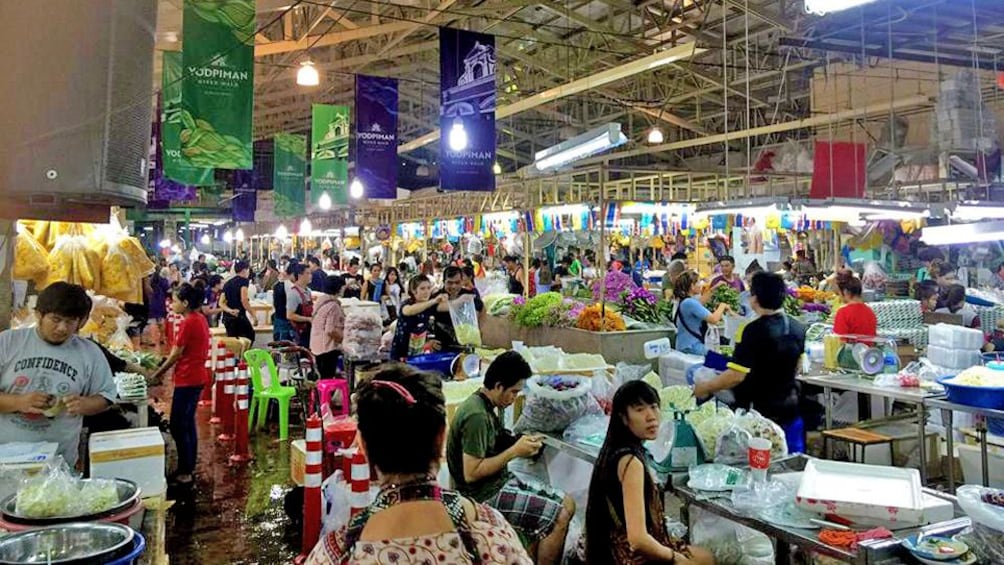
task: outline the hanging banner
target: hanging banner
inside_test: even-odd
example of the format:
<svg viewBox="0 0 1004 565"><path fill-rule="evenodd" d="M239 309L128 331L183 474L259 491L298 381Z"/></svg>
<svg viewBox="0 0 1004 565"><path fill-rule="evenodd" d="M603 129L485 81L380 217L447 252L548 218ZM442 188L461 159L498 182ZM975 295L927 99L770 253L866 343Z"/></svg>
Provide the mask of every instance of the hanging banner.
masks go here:
<svg viewBox="0 0 1004 565"><path fill-rule="evenodd" d="M371 199L395 199L397 195L397 185L398 173L397 150L398 83L396 79L358 75L356 79L355 104L356 117L356 137L355 174L364 187L364 194Z"/></svg>
<svg viewBox="0 0 1004 565"><path fill-rule="evenodd" d="M348 204L347 194L349 125L349 110L348 106L315 104L312 107L311 164L311 201L316 205L323 194L327 194L333 205Z"/></svg>
<svg viewBox="0 0 1004 565"><path fill-rule="evenodd" d="M441 96L440 119L440 186L442 190L463 190L490 191L495 189L493 166L495 162L495 116L496 96L495 73L495 44L493 36L448 28L440 28L440 66Z"/></svg>
<svg viewBox="0 0 1004 565"><path fill-rule="evenodd" d="M182 155L193 167L229 169L252 169L252 122L254 79L254 39L256 23L254 0L228 0L224 2L208 0L185 0L183 26L183 54L182 109L179 116L181 127L179 134Z"/></svg>
<svg viewBox="0 0 1004 565"><path fill-rule="evenodd" d="M164 51L162 59L162 87L161 92L162 106L160 117L162 169L164 177L182 184L197 186L214 184L214 173L212 168L200 168L194 166L182 156L180 136L182 129L182 79L183 75L182 60L182 53L178 51Z"/></svg>
<svg viewBox="0 0 1004 565"><path fill-rule="evenodd" d="M148 183L148 203L152 203L152 208L168 208L171 202L196 200L197 196L196 186L182 184L171 180L164 176L162 167L163 161L160 142L161 136L161 129L159 120L154 120L152 124L149 156Z"/></svg>
<svg viewBox="0 0 1004 565"><path fill-rule="evenodd" d="M238 187L234 189L234 197L232 201L232 220L240 222L254 222L257 199L257 192L254 188Z"/></svg>
<svg viewBox="0 0 1004 565"><path fill-rule="evenodd" d="M297 135L285 133L277 133L274 137L274 173L273 180L274 196L273 194L275 215L282 217L302 216L306 213L305 198L306 152L306 137L302 135Z"/></svg>
<svg viewBox="0 0 1004 565"><path fill-rule="evenodd" d="M253 167L249 170L222 170L217 173L217 180L233 188L245 187L257 190L268 190L273 188L274 170L273 139L265 139L253 142Z"/></svg>

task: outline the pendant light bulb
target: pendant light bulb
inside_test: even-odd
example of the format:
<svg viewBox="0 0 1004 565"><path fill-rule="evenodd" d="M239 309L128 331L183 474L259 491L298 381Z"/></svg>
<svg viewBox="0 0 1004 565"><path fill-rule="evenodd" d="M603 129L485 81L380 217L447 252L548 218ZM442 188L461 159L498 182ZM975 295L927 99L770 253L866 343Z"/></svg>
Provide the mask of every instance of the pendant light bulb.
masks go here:
<svg viewBox="0 0 1004 565"><path fill-rule="evenodd" d="M362 197L364 193L364 186L358 178L354 178L350 184L349 189L350 196L353 198L358 199Z"/></svg>
<svg viewBox="0 0 1004 565"><path fill-rule="evenodd" d="M327 192L323 192L318 200L318 205L321 210L330 210L332 206L332 201L330 196Z"/></svg>
<svg viewBox="0 0 1004 565"><path fill-rule="evenodd" d="M200 242L204 245L208 246L211 242L209 235L205 233L204 232L200 238Z"/></svg>
<svg viewBox="0 0 1004 565"><path fill-rule="evenodd" d="M313 63L309 60L301 62L301 66L297 73L296 84L303 86L315 86L319 85L319 74Z"/></svg>
<svg viewBox="0 0 1004 565"><path fill-rule="evenodd" d="M287 228L283 225L279 225L274 234L277 239L283 240L288 237L288 232Z"/></svg>
<svg viewBox="0 0 1004 565"><path fill-rule="evenodd" d="M502 174L502 168L500 164L496 161L493 165L493 174L498 175Z"/></svg>
<svg viewBox="0 0 1004 565"><path fill-rule="evenodd" d="M310 235L313 229L309 218L304 218L301 223L299 229L299 236L305 236Z"/></svg>
<svg viewBox="0 0 1004 565"><path fill-rule="evenodd" d="M238 228L236 231L234 236L236 241L241 242L243 242L245 238L245 234L241 228Z"/></svg>
<svg viewBox="0 0 1004 565"><path fill-rule="evenodd" d="M451 150L459 152L467 148L468 144L468 135L464 127L462 120L458 117L454 121L451 128L448 139L449 146Z"/></svg>
<svg viewBox="0 0 1004 565"><path fill-rule="evenodd" d="M228 244L232 243L233 239L233 234L229 229L224 232L223 236L223 241Z"/></svg>
<svg viewBox="0 0 1004 565"><path fill-rule="evenodd" d="M664 142L664 135L661 129L657 127L653 127L649 132L647 138L647 142L650 144L660 144Z"/></svg>

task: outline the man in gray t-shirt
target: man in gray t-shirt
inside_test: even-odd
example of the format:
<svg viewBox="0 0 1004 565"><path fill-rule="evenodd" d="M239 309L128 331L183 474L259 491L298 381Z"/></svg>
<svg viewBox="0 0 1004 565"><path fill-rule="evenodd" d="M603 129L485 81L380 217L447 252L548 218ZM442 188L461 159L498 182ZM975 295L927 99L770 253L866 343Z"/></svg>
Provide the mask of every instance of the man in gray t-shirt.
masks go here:
<svg viewBox="0 0 1004 565"><path fill-rule="evenodd" d="M82 287L58 281L49 286L39 295L36 308L38 327L4 331L0 335L0 443L50 441L59 443L59 452L72 468L77 462L83 417L105 411L116 398L116 389L107 360L96 345L75 335L87 320L92 302Z"/></svg>

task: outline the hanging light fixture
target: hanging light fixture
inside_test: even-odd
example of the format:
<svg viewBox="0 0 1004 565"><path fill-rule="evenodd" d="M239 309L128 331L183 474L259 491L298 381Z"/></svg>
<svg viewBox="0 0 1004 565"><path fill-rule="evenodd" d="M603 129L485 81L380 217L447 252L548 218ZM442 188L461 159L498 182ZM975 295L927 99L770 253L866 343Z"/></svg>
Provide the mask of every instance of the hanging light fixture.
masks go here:
<svg viewBox="0 0 1004 565"><path fill-rule="evenodd" d="M349 188L349 192L351 197L357 199L361 198L364 194L364 186L357 176L351 181Z"/></svg>
<svg viewBox="0 0 1004 565"><path fill-rule="evenodd" d="M283 240L288 237L288 230L284 225L280 224L273 235L278 239Z"/></svg>
<svg viewBox="0 0 1004 565"><path fill-rule="evenodd" d="M456 117L450 130L448 139L449 147L454 151L462 151L468 147L468 135L465 129L462 121L460 117Z"/></svg>
<svg viewBox="0 0 1004 565"><path fill-rule="evenodd" d="M245 237L245 234L241 228L238 228L235 233L235 237L234 235L236 241L240 242L244 241Z"/></svg>
<svg viewBox="0 0 1004 565"><path fill-rule="evenodd" d="M665 138L663 133L661 129L655 126L649 131L647 138L647 142L650 144L659 144L663 143Z"/></svg>
<svg viewBox="0 0 1004 565"><path fill-rule="evenodd" d="M305 86L315 86L319 85L319 74L313 63L309 59L301 63L301 66L297 73L296 81L298 85Z"/></svg>
<svg viewBox="0 0 1004 565"><path fill-rule="evenodd" d="M233 233L229 229L224 232L224 233L222 237L224 242L224 243L229 244L233 242Z"/></svg>
<svg viewBox="0 0 1004 565"><path fill-rule="evenodd" d="M498 175L502 174L502 168L500 164L496 161L493 165L493 174Z"/></svg>
<svg viewBox="0 0 1004 565"><path fill-rule="evenodd" d="M305 236L310 235L313 229L309 218L305 218L300 222L299 233L300 236Z"/></svg>
<svg viewBox="0 0 1004 565"><path fill-rule="evenodd" d="M211 240L208 234L205 233L204 232L200 238L200 242L204 245L208 246L211 242Z"/></svg>
<svg viewBox="0 0 1004 565"><path fill-rule="evenodd" d="M332 206L332 201L330 196L326 191L321 194L318 200L318 205L321 210L330 210Z"/></svg>

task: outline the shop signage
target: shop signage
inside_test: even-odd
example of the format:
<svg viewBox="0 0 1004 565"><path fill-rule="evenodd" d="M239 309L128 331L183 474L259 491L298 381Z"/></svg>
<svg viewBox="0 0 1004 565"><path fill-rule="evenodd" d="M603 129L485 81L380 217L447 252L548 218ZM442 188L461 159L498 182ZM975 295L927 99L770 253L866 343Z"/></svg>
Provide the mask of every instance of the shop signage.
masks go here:
<svg viewBox="0 0 1004 565"><path fill-rule="evenodd" d="M286 133L277 133L274 137L274 167L273 171L274 205L275 216L284 217L301 216L305 214L306 140L306 136Z"/></svg>
<svg viewBox="0 0 1004 565"><path fill-rule="evenodd" d="M347 193L349 130L349 107L341 105L333 105L313 104L312 109L311 161L311 200L316 205L323 194L327 194L332 204L347 204Z"/></svg>
<svg viewBox="0 0 1004 565"><path fill-rule="evenodd" d="M397 195L397 181L398 177L397 148L398 83L395 79L359 75L356 79L355 104L356 132L355 174L364 187L364 194L371 199L395 199Z"/></svg>
<svg viewBox="0 0 1004 565"><path fill-rule="evenodd" d="M254 0L185 0L183 27L183 73L179 139L181 155L194 167L229 169L252 169L252 122L254 79L254 39L256 23Z"/></svg>
<svg viewBox="0 0 1004 565"><path fill-rule="evenodd" d="M441 95L440 118L440 186L442 190L466 190L489 191L496 189L493 167L495 161L495 120L496 98L495 69L496 61L494 36L447 28L440 28L440 81Z"/></svg>

